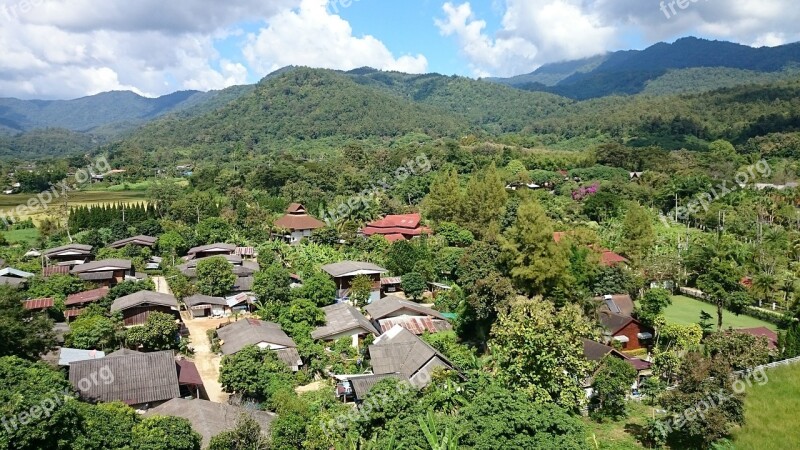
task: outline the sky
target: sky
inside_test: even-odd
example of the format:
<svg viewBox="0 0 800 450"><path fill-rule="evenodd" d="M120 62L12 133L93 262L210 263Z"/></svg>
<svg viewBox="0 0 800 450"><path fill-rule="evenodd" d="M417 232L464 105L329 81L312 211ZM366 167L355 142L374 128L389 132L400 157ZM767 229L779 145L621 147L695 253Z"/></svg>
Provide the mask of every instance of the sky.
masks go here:
<svg viewBox="0 0 800 450"><path fill-rule="evenodd" d="M364 66L414 73L432 72L473 77L510 76L532 72L545 63L582 58L614 50L636 49L690 35L757 46L775 46L800 40L800 9L793 0L422 0L0 0L0 96L27 99L70 99L112 90L130 90L150 98L180 90L210 90L254 82L280 67L295 65L346 70Z"/></svg>

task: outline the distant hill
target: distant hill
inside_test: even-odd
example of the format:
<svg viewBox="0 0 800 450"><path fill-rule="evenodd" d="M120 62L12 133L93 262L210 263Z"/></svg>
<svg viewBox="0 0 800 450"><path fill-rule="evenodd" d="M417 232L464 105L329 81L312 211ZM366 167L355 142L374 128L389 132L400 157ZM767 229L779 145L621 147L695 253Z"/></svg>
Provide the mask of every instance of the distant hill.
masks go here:
<svg viewBox="0 0 800 450"><path fill-rule="evenodd" d="M579 100L615 95L631 95L645 92L663 94L686 92L698 92L723 87L767 82L800 77L800 43L788 44L783 46L755 48L730 42L716 41L687 37L672 43L660 43L640 51L620 51L585 59L546 65L530 74L504 79L493 78L488 80L525 90L547 92Z"/></svg>

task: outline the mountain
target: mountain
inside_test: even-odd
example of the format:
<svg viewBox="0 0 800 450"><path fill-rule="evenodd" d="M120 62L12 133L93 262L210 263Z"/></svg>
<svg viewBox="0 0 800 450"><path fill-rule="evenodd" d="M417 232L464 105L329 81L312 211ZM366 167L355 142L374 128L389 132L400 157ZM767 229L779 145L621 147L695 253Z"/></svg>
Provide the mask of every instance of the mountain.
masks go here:
<svg viewBox="0 0 800 450"><path fill-rule="evenodd" d="M119 130L128 130L145 122L170 113L202 113L241 95L249 90L249 87L237 86L220 91L205 92L193 91L181 91L155 98L147 98L129 91L113 91L72 100L22 100L11 98L0 98L0 128L4 128L7 133L17 133L46 128L58 128L78 132L92 132L102 127Z"/></svg>
<svg viewBox="0 0 800 450"><path fill-rule="evenodd" d="M615 95L629 95L641 93L665 94L683 92L696 92L732 86L775 81L800 77L800 42L774 47L756 48L730 42L705 40L687 36L672 43L659 43L639 52L635 50L614 52L586 59L545 65L530 74L504 79L493 78L488 80L525 90L547 92L579 100Z"/></svg>

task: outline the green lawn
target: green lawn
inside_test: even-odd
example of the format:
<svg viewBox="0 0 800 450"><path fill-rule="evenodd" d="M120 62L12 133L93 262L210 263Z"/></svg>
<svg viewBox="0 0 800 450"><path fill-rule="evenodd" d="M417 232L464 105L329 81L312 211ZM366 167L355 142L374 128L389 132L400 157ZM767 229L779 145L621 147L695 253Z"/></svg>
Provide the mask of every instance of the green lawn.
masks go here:
<svg viewBox="0 0 800 450"><path fill-rule="evenodd" d="M623 420L600 423L586 417L583 418L589 434L588 444L588 448L599 450L639 450L644 448L637 440L635 434L641 432L643 427L646 423L646 418L652 414L652 408L639 402L632 401L628 403L629 416Z"/></svg>
<svg viewBox="0 0 800 450"><path fill-rule="evenodd" d="M686 325L699 322L700 312L705 311L713 316L712 323L716 326L716 307L710 304L684 296L674 296L672 300L673 304L667 308L664 315L668 322L677 324ZM734 329L745 328L766 327L777 332L777 327L773 324L758 319L743 315L737 316L729 311L725 311L723 317L724 328L733 327Z"/></svg>
<svg viewBox="0 0 800 450"><path fill-rule="evenodd" d="M737 450L766 450L797 449L800 442L800 427L796 426L798 410L800 412L800 364L773 369L766 371L769 381L763 385L754 384L746 392L746 425L734 433L734 442Z"/></svg>
<svg viewBox="0 0 800 450"><path fill-rule="evenodd" d="M34 246L39 237L39 233L37 229L25 229L21 230L12 230L1 233L10 244L22 244L25 246Z"/></svg>

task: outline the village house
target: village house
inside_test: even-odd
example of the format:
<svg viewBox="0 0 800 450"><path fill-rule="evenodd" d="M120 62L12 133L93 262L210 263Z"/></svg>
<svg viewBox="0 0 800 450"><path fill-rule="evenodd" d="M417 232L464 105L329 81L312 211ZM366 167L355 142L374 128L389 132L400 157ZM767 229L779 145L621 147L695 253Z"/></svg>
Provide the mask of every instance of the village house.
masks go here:
<svg viewBox="0 0 800 450"><path fill-rule="evenodd" d="M136 279L136 274L134 269L130 260L116 259L110 259L106 260L96 261L79 265L71 270L71 274L75 275L84 281L92 282L101 286L107 286L112 287L124 281L129 278Z"/></svg>
<svg viewBox="0 0 800 450"><path fill-rule="evenodd" d="M110 290L109 286L104 286L99 288L70 295L69 295L65 301L65 305L68 311L72 309L82 308L98 301L106 297Z"/></svg>
<svg viewBox="0 0 800 450"><path fill-rule="evenodd" d="M27 283L29 279L33 278L35 274L7 267L0 270L0 285L5 285L18 290L24 287Z"/></svg>
<svg viewBox="0 0 800 450"><path fill-rule="evenodd" d="M608 312L599 312L599 319L600 323L606 330L605 336L609 342L614 341L618 343L623 351L629 351L647 348L652 342L653 335L654 331L640 322L636 319L632 317Z"/></svg>
<svg viewBox="0 0 800 450"><path fill-rule="evenodd" d="M311 237L313 231L325 227L325 223L309 215L305 207L298 203L293 203L286 209L286 214L274 222L274 226L279 229L289 232L282 237L289 243L294 244L299 243L302 239Z"/></svg>
<svg viewBox="0 0 800 450"><path fill-rule="evenodd" d="M353 347L357 348L364 338L369 335L378 336L378 331L363 314L350 304L346 303L339 303L322 308L326 317L326 325L325 325L314 330L311 335L313 339L325 341L336 341L342 339L350 339Z"/></svg>
<svg viewBox="0 0 800 450"><path fill-rule="evenodd" d="M237 247L236 245L221 243L213 244L195 247L189 250L185 259L187 260L200 259L208 257L233 255L235 252Z"/></svg>
<svg viewBox="0 0 800 450"><path fill-rule="evenodd" d="M253 345L261 349L273 350L280 360L287 364L294 372L298 371L303 364L295 343L281 328L279 324L253 319L244 319L218 329L217 334L220 340L222 353L226 355L236 354L246 347Z"/></svg>
<svg viewBox="0 0 800 450"><path fill-rule="evenodd" d="M259 264L253 260L244 260L241 255L232 254L228 255L219 255L216 257L223 257L232 265L232 271L237 278L234 285L228 294L235 296L244 293L251 293L254 280L254 274L260 270ZM199 263L215 257L209 256L203 258L190 260L183 264L177 267L182 274L191 279L196 279L197 275L197 267Z"/></svg>
<svg viewBox="0 0 800 450"><path fill-rule="evenodd" d="M425 387L431 382L434 371L438 368L447 370L458 371L455 367L447 358L410 331L400 326L396 326L375 340L374 344L369 347L369 351L374 375L397 374L401 380L410 382L414 386L421 389Z"/></svg>
<svg viewBox="0 0 800 450"><path fill-rule="evenodd" d="M396 326L400 326L416 335L420 335L426 332L435 333L453 329L450 324L442 313L426 306L394 296L387 296L366 306L365 309L370 319L376 324L376 328L383 334Z"/></svg>
<svg viewBox="0 0 800 450"><path fill-rule="evenodd" d="M147 291L141 291L130 295L118 298L111 304L111 313L121 312L123 317L123 322L126 327L135 326L144 324L151 313L156 312L160 312L174 316L176 320L180 320L180 309L176 298L172 295Z"/></svg>
<svg viewBox="0 0 800 450"><path fill-rule="evenodd" d="M153 249L156 245L158 238L142 235L132 237L120 240L109 244L109 247L115 249L121 249L127 246L133 246Z"/></svg>
<svg viewBox="0 0 800 450"><path fill-rule="evenodd" d="M144 415L145 417L160 416L168 416L184 418L190 422L194 430L202 436L202 448L207 448L212 438L224 432L236 429L239 420L242 415L247 415L260 425L262 436L269 436L270 423L276 418L275 414L265 411L243 408L227 404L222 404L200 399L175 398L148 410Z"/></svg>
<svg viewBox="0 0 800 450"><path fill-rule="evenodd" d="M333 279L337 287L336 302L349 301L351 290L351 283L355 277L364 275L370 278L373 283L369 302L379 300L381 295L381 274L388 272L387 270L372 263L351 261L345 261L323 266L322 270L330 275Z"/></svg>
<svg viewBox="0 0 800 450"><path fill-rule="evenodd" d="M421 225L421 214L407 214L405 215L389 215L380 220L368 224L361 232L365 236L381 235L391 242L407 240L424 235L428 235L432 234L431 229Z"/></svg>
<svg viewBox="0 0 800 450"><path fill-rule="evenodd" d="M74 363L89 360L101 359L105 357L105 353L97 350L87 350L68 348L60 348L59 355L58 365L62 367L67 367Z"/></svg>
<svg viewBox="0 0 800 450"><path fill-rule="evenodd" d="M606 295L602 297L596 297L594 300L600 304L598 311L601 312L605 312L627 316L632 316L635 308L635 304L630 295L626 294L618 294L616 295Z"/></svg>
<svg viewBox="0 0 800 450"><path fill-rule="evenodd" d="M193 318L214 317L222 317L230 315L232 311L228 305L225 298L219 297L215 297L197 294L183 300L183 301Z"/></svg>
<svg viewBox="0 0 800 450"><path fill-rule="evenodd" d="M38 299L34 299L28 300L23 302L23 308L28 311L40 312L45 311L55 306L55 300L52 298L40 298Z"/></svg>
<svg viewBox="0 0 800 450"><path fill-rule="evenodd" d="M46 250L42 253L47 265L53 265L73 267L77 265L83 264L93 259L92 249L94 248L90 245L76 244L70 244L64 246Z"/></svg>
<svg viewBox="0 0 800 450"><path fill-rule="evenodd" d="M607 357L615 357L623 360L633 367L637 373L635 381L632 385L632 390L638 390L645 378L652 376L651 363L647 361L637 358L631 358L614 348L588 339L583 339L583 349L584 355L587 360L598 364ZM597 372L596 371L582 383L588 399L592 397L594 393L593 385L595 376ZM600 370L598 365L597 370Z"/></svg>

